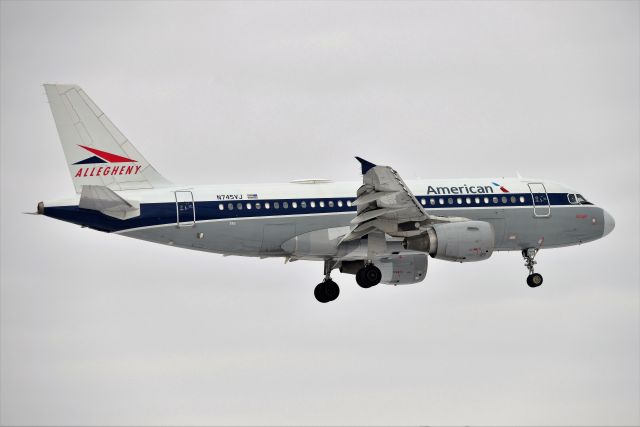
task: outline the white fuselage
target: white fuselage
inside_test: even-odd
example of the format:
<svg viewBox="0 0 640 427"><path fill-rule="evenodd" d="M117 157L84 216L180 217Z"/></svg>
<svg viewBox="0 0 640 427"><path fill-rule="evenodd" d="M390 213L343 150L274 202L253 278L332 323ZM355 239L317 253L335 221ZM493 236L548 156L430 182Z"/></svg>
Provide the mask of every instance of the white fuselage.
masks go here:
<svg viewBox="0 0 640 427"><path fill-rule="evenodd" d="M188 186L175 186L149 190L131 190L117 192L123 198L140 203L140 216L122 221L93 211L87 211L78 207L79 198L45 204L44 214L60 219L100 230L173 246L219 253L250 256L291 256L281 246L295 236L316 230L348 228L356 210L352 205L359 182L304 181L284 184L243 184ZM530 247L543 248L566 246L594 240L606 234L607 215L602 209L591 204L572 203L569 196L577 193L562 185L543 180L499 179L407 180L407 185L428 213L433 215L459 217L490 222L496 233L496 250L519 250Z"/></svg>

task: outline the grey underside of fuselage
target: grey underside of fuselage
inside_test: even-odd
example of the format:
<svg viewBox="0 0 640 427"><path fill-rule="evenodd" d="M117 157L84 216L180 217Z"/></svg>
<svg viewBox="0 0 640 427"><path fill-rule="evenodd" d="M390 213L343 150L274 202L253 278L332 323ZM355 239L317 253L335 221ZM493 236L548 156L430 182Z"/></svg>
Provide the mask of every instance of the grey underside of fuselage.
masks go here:
<svg viewBox="0 0 640 427"><path fill-rule="evenodd" d="M269 257L281 257L290 255L281 248L284 242L298 235L317 230L348 226L355 214L351 212L332 214L312 214L293 216L250 218L244 219L240 218L206 221L199 221L192 225L179 227L175 224L128 230L119 233L130 237L190 249L229 255ZM535 217L531 207L500 209L441 209L431 212L436 215L462 217L490 222L496 234L496 251L519 250L526 248L549 248L574 245L594 240L603 235L603 210L595 206L564 206L552 208L549 217Z"/></svg>

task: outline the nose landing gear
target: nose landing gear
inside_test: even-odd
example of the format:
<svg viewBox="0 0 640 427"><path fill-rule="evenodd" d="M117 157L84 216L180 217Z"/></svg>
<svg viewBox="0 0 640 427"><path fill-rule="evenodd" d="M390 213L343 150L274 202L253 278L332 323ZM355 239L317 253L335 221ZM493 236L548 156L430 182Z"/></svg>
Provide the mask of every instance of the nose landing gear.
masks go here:
<svg viewBox="0 0 640 427"><path fill-rule="evenodd" d="M527 283L529 287L534 288L539 286L543 283L543 279L542 275L534 272L534 267L537 263L534 259L539 249L529 248L522 250L522 255L525 260L525 267L529 270L529 275L527 278Z"/></svg>

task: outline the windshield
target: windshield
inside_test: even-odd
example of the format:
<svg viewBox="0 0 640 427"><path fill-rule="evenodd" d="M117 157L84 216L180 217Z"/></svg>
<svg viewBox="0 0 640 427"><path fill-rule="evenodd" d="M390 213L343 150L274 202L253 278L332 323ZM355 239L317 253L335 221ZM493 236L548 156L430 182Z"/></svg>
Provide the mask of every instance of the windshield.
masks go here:
<svg viewBox="0 0 640 427"><path fill-rule="evenodd" d="M577 194L577 199L578 203L586 205L591 205L593 204L588 201L587 201L585 197L580 194Z"/></svg>

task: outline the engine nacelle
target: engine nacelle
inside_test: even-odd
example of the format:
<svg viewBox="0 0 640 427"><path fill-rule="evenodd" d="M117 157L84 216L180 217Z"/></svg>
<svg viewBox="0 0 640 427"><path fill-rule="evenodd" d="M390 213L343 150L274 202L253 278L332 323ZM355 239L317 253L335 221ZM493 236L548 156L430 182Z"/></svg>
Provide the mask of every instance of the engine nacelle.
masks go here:
<svg viewBox="0 0 640 427"><path fill-rule="evenodd" d="M440 224L435 224L428 229L426 234L405 239L403 245L405 249L429 253L432 257L457 262L468 262L485 260L491 256L495 246L495 234L491 224L484 221L466 221Z"/></svg>
<svg viewBox="0 0 640 427"><path fill-rule="evenodd" d="M379 268L382 274L382 278L381 283L385 284L400 285L417 283L423 281L426 275L428 264L428 259L427 255L419 254L411 254L401 255L394 255L374 261L374 265ZM341 263L340 272L348 274L356 274L358 270L365 266L365 262L360 259L355 261L344 261Z"/></svg>

